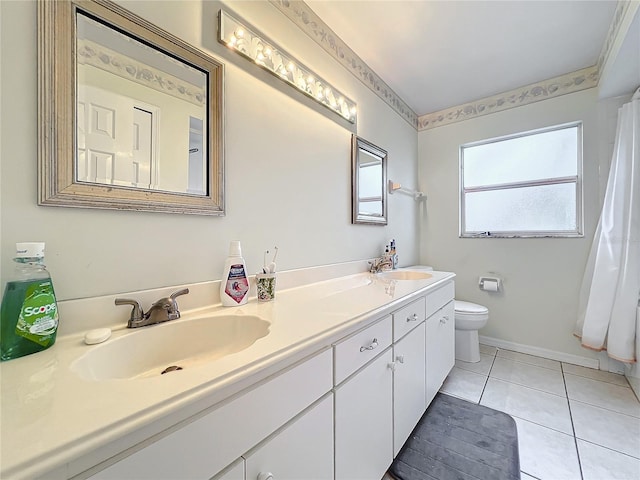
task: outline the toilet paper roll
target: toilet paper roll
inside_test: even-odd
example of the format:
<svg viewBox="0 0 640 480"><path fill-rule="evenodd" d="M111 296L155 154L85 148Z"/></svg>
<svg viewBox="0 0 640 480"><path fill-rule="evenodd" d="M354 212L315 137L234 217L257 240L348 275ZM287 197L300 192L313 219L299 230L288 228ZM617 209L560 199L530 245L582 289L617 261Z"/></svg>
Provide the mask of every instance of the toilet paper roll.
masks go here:
<svg viewBox="0 0 640 480"><path fill-rule="evenodd" d="M482 289L486 291L495 292L497 292L499 288L499 282L496 280L484 280L482 283Z"/></svg>

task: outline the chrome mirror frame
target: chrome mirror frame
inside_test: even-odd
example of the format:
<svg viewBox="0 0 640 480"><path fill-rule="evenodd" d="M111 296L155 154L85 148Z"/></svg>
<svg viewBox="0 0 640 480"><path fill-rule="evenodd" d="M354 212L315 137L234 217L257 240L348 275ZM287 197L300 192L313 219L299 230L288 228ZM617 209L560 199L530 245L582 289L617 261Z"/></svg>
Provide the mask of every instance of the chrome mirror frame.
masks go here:
<svg viewBox="0 0 640 480"><path fill-rule="evenodd" d="M387 225L387 158L387 152L381 148L354 134L352 138L352 224ZM361 201L364 199L361 196L360 171L362 164L360 156L361 152L380 159L382 171L381 176L380 195L365 199L369 201L377 201L381 202L381 209L380 214L362 211Z"/></svg>

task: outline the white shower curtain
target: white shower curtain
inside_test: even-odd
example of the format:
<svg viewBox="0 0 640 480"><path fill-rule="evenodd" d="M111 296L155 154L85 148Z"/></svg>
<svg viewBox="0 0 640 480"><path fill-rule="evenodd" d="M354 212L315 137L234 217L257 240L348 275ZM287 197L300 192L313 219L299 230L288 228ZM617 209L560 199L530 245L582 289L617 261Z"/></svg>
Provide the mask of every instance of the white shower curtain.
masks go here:
<svg viewBox="0 0 640 480"><path fill-rule="evenodd" d="M631 102L626 104L619 110L616 138L603 207L587 263L580 293L579 313L575 333L580 338L584 347L597 350L606 349L609 357L625 362L634 362L636 335L636 311L640 295L640 89L637 90Z"/></svg>

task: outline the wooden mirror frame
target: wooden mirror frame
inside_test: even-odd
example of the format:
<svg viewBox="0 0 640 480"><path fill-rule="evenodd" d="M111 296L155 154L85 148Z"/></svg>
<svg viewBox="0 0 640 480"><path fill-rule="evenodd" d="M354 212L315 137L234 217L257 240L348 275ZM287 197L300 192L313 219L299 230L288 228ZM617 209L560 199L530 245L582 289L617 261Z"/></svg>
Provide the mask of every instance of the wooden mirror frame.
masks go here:
<svg viewBox="0 0 640 480"><path fill-rule="evenodd" d="M223 106L223 64L185 42L108 0L58 0L38 2L38 205L162 212L203 215L224 215ZM195 195L99 184L76 182L75 177L75 161L77 154L76 111L76 15L79 10L170 55L207 73L207 130L205 134L208 146L207 195Z"/></svg>

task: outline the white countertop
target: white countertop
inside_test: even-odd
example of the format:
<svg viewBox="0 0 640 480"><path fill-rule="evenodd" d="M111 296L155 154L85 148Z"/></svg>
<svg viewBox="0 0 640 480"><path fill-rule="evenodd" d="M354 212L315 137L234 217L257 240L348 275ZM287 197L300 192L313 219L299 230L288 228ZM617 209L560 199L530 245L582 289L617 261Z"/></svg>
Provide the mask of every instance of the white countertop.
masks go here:
<svg viewBox="0 0 640 480"><path fill-rule="evenodd" d="M172 322L185 322L204 316L227 315L255 315L271 323L269 334L242 351L173 374L146 378L96 381L82 379L69 366L93 347L83 344L83 332L60 337L51 349L0 364L1 407L0 479L32 478L56 471L58 475L75 475L97 463L158 433L291 364L330 345L338 339L358 329L381 313L452 279L454 274L446 272L430 272L433 277L423 280L391 280L367 273L346 276L277 292L274 302L257 303L255 297L243 306L229 309L218 305L183 312L182 318ZM137 332L121 324L113 333L112 339Z"/></svg>

